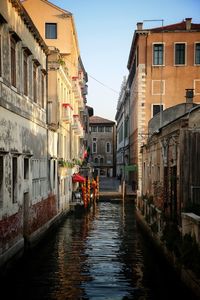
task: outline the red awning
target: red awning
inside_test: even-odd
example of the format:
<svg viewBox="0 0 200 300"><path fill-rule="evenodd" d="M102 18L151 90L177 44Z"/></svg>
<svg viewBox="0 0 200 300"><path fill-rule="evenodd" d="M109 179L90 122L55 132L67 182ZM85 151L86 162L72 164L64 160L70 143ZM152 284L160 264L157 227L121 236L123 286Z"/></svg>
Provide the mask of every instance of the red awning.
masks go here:
<svg viewBox="0 0 200 300"><path fill-rule="evenodd" d="M72 181L75 182L79 182L84 183L86 179L86 178L82 176L79 174L74 174L72 177Z"/></svg>

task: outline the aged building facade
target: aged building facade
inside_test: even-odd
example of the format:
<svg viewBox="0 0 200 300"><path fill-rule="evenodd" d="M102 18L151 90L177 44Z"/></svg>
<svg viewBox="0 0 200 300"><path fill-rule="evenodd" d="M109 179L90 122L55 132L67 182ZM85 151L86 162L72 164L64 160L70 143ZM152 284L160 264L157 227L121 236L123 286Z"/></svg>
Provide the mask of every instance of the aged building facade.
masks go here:
<svg viewBox="0 0 200 300"><path fill-rule="evenodd" d="M200 153L199 149L200 145L200 106L192 102L192 90L187 91L186 103L181 103L164 110L162 116L164 125L160 128L159 114L150 120L149 125L149 137L146 144L143 145L141 150L142 160L142 196L137 198L137 214L147 228L149 233L153 239L167 257L173 266L179 273L181 278L194 292L198 297L200 292L198 283L199 275L199 266L197 256L199 259L200 233Z"/></svg>
<svg viewBox="0 0 200 300"><path fill-rule="evenodd" d="M37 27L41 35L48 46L50 53L48 61L48 114L49 136L49 162L51 178L56 177L55 174L59 174L57 182L54 186L58 192L58 201L60 210L64 210L69 209L69 202L71 198L72 190L72 183L71 185L72 174L78 171L79 164L83 158L84 150L84 115L87 91L87 74L85 70L81 59L76 30L73 15L69 12L64 10L48 1L36 0L25 0L23 4Z"/></svg>
<svg viewBox="0 0 200 300"><path fill-rule="evenodd" d="M195 100L196 104L200 102L200 45L199 40L200 24L193 24L191 18L187 18L179 23L151 29L143 29L143 23L137 23L137 29L134 34L128 61L128 65L129 75L127 81L127 85L130 90L130 133L129 137L130 149L130 165L136 165L136 171L131 174L131 180L136 182L136 188L139 196L141 193L142 183L141 179L142 173L142 160L140 150L141 147L148 137L148 122L155 114L176 104L181 103L184 97L185 89L194 89ZM160 115L160 128L162 125L162 112Z"/></svg>
<svg viewBox="0 0 200 300"><path fill-rule="evenodd" d="M157 115L149 121L149 137L148 141L142 148L142 199L152 204L170 220L181 225L181 212L185 209L196 205L200 207L199 199L200 191L200 178L198 174L199 170L199 131L200 112L199 105L190 102L187 97L187 102L176 105L163 111L163 125L160 129L159 124L159 119ZM155 130L152 134L151 131L152 126Z"/></svg>
<svg viewBox="0 0 200 300"><path fill-rule="evenodd" d="M129 145L129 140L130 108L130 103L129 90L127 86L127 81L125 77L122 83L120 95L118 100L116 116L115 115L116 125L116 173L118 177L126 180L126 182L130 183L129 180L129 173L128 168L130 168L129 161L130 161L129 156L130 152Z"/></svg>
<svg viewBox="0 0 200 300"><path fill-rule="evenodd" d="M14 1L2 0L0 3L0 265L4 264L8 259L25 246L23 245L34 240L36 235L42 234L43 230L47 228L57 213L56 196L49 191L47 163L47 135L46 112L47 103L46 94L46 65L48 49L33 23L19 1Z"/></svg>
<svg viewBox="0 0 200 300"><path fill-rule="evenodd" d="M1 0L0 5L0 268L18 253L22 253L25 248L34 245L53 224L69 211L70 207L69 203L72 195L72 174L77 172L83 159L85 146L84 135L85 126L88 122L89 117L85 109L87 90L87 75L80 56L75 26L72 14L61 9L46 1L19 1ZM33 13L37 12L39 23L27 13L29 4ZM59 35L55 34L59 28ZM22 4L27 5L26 10ZM44 11L48 20L46 22Z"/></svg>
<svg viewBox="0 0 200 300"><path fill-rule="evenodd" d="M116 175L115 165L116 145L116 133L115 122L108 120L98 116L93 116L89 118L90 136L89 144L90 150L90 157L92 164L93 162L94 169L97 175L111 177Z"/></svg>

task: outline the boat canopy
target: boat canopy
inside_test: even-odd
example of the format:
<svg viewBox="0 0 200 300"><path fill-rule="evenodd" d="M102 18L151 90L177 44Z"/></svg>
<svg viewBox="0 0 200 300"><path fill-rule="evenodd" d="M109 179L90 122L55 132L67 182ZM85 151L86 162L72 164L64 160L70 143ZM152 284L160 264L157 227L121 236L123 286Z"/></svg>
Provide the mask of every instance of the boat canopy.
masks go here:
<svg viewBox="0 0 200 300"><path fill-rule="evenodd" d="M73 174L72 179L73 182L79 182L84 183L86 179L86 178L77 173L75 174Z"/></svg>

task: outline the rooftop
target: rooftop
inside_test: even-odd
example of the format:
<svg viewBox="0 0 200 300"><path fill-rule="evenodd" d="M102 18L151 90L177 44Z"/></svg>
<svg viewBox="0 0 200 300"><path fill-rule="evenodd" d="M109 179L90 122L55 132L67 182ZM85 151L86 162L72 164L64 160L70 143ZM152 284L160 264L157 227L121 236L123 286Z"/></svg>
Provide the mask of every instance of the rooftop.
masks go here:
<svg viewBox="0 0 200 300"><path fill-rule="evenodd" d="M114 125L115 123L115 122L98 116L93 116L89 118L89 123L92 124L105 124Z"/></svg>

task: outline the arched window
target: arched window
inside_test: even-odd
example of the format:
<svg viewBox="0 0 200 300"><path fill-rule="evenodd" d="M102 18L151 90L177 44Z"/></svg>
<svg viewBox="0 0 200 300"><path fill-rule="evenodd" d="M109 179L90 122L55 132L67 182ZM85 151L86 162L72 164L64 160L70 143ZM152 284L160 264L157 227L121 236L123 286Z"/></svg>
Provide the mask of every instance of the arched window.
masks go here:
<svg viewBox="0 0 200 300"><path fill-rule="evenodd" d="M93 153L97 153L97 146L96 142L93 142L92 147L92 151Z"/></svg>
<svg viewBox="0 0 200 300"><path fill-rule="evenodd" d="M100 159L100 164L103 164L104 162L104 158L102 156Z"/></svg>
<svg viewBox="0 0 200 300"><path fill-rule="evenodd" d="M106 152L109 153L111 152L111 146L110 142L107 142L106 145Z"/></svg>

